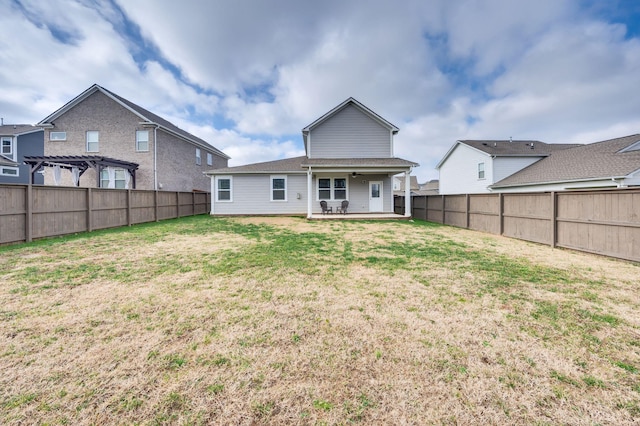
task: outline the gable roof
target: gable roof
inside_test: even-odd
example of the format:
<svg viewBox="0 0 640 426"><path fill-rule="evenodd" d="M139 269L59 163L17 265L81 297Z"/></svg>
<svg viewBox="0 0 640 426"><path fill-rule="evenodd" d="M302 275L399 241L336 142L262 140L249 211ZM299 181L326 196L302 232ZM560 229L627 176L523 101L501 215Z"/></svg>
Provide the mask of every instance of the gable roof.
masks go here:
<svg viewBox="0 0 640 426"><path fill-rule="evenodd" d="M302 164L306 159L306 156L297 157L265 162L255 163L239 166L222 168L210 170L205 172L206 175L241 174L279 173L306 173L306 171L302 169Z"/></svg>
<svg viewBox="0 0 640 426"><path fill-rule="evenodd" d="M640 133L627 136L584 145L554 152L549 156L490 186L490 188L494 188L574 181L580 181L596 179L625 178L640 169L640 149L624 150L640 142Z"/></svg>
<svg viewBox="0 0 640 426"><path fill-rule="evenodd" d="M436 166L438 170L446 160L459 145L465 145L494 158L499 157L545 157L555 151L580 146L579 144L549 144L535 140L457 140L447 152Z"/></svg>
<svg viewBox="0 0 640 426"><path fill-rule="evenodd" d="M145 122L143 124L156 125L163 130L195 145L211 151L224 158L228 159L231 158L207 142L179 128L169 121L110 91L96 84L94 84L86 90L50 115L38 123L38 125L47 126L51 126L53 121L58 117L62 115L94 93L99 91L136 115Z"/></svg>
<svg viewBox="0 0 640 426"><path fill-rule="evenodd" d="M387 128L395 134L400 130L397 127L352 97L350 97L302 129L304 145L307 147L307 137L309 132L314 128L325 122L332 117L350 105L353 105L366 115L378 122L382 126Z"/></svg>

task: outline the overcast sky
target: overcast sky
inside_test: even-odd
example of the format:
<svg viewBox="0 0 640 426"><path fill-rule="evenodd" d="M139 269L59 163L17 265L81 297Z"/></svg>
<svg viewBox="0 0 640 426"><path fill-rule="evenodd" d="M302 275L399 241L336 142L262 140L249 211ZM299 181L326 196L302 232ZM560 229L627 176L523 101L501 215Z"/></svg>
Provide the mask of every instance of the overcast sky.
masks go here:
<svg viewBox="0 0 640 426"><path fill-rule="evenodd" d="M8 124L36 123L95 83L152 111L228 153L232 166L305 154L300 130L351 95L401 129L395 140L395 155L422 164L413 171L420 182L439 177L434 167L457 139L530 139L553 143L588 143L640 132L640 1L634 0L388 0L210 0L0 0L0 116Z"/></svg>

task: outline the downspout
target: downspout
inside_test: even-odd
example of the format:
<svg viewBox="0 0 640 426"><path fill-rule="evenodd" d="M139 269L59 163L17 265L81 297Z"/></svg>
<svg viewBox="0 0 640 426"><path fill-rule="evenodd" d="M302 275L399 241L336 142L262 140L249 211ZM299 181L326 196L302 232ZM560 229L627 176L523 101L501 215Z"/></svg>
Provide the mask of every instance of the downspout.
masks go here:
<svg viewBox="0 0 640 426"><path fill-rule="evenodd" d="M158 125L154 126L154 162L153 166L154 170L154 190L158 190L157 166L157 131Z"/></svg>
<svg viewBox="0 0 640 426"><path fill-rule="evenodd" d="M405 212L404 216L407 217L411 217L412 213L411 208L411 201L410 180L410 176L411 170L405 172Z"/></svg>

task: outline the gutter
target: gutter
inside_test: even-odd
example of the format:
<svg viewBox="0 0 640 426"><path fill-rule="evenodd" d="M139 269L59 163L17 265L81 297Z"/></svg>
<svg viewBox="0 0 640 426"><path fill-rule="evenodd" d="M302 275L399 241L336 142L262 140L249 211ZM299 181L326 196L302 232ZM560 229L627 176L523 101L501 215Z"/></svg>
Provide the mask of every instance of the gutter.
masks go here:
<svg viewBox="0 0 640 426"><path fill-rule="evenodd" d="M498 186L494 184L488 187L491 190L504 188L525 187L539 185L560 184L565 183L580 182L584 182L604 180L611 180L615 182L618 180L623 180L627 178L627 176L618 176L608 177L597 177L578 179L569 180L551 181L542 182L524 183L518 184L500 185Z"/></svg>

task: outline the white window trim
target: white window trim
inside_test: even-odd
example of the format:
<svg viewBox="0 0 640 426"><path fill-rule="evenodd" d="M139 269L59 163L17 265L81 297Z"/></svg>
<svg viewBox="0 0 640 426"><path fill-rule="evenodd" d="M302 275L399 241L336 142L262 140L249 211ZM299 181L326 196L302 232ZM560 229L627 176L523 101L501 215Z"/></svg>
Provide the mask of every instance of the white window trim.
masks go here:
<svg viewBox="0 0 640 426"><path fill-rule="evenodd" d="M149 150L150 141L149 140L150 136L150 132L147 130L136 130L136 152L148 152ZM147 140L142 142L146 142L148 148L144 149L140 149L140 141L139 136L142 132L147 134Z"/></svg>
<svg viewBox="0 0 640 426"><path fill-rule="evenodd" d="M59 141L66 141L67 139L67 132L65 131L51 131L49 134L49 140L52 141L56 142ZM61 135L61 137L53 137L54 134L59 135Z"/></svg>
<svg viewBox="0 0 640 426"><path fill-rule="evenodd" d="M6 158L10 158L10 159L15 161L15 153L14 138L12 137L2 137L0 143L0 155L4 156ZM4 149L4 144L5 140L9 142L9 147L10 151L11 152L7 153L2 152L3 147Z"/></svg>
<svg viewBox="0 0 640 426"><path fill-rule="evenodd" d="M233 177L231 176L215 176L215 185L214 189L215 191L214 198L216 203L222 203L233 202ZM219 180L229 180L229 200L220 200L219 197L219 188L218 184ZM228 190L223 190L226 191Z"/></svg>
<svg viewBox="0 0 640 426"><path fill-rule="evenodd" d="M316 178L316 201L338 201L349 200L349 180L347 175L344 176L340 175L336 175L338 176L326 177L321 176ZM319 194L320 191L319 182L320 179L330 179L330 199L320 199ZM335 199L335 179L344 179L346 184L345 191L345 198Z"/></svg>
<svg viewBox="0 0 640 426"><path fill-rule="evenodd" d="M483 162L479 162L477 166L477 176L478 180L485 180L486 178L486 172L485 163ZM482 173L482 178L480 175L481 171ZM482 170L480 169L481 167L482 165Z"/></svg>
<svg viewBox="0 0 640 426"><path fill-rule="evenodd" d="M201 165L201 152L200 148L196 148L196 165Z"/></svg>
<svg viewBox="0 0 640 426"><path fill-rule="evenodd" d="M288 190L288 186L287 177L286 175L271 175L270 178L270 201L273 202L287 202L288 200L287 194ZM273 198L273 194L275 190L273 187L273 183L274 179L284 179L284 199L275 199Z"/></svg>
<svg viewBox="0 0 640 426"><path fill-rule="evenodd" d="M15 177L19 177L19 168L17 167L13 167L3 166L1 167L0 168L0 175L4 176ZM17 172L14 174L10 173L6 173L7 170L11 170Z"/></svg>
<svg viewBox="0 0 640 426"><path fill-rule="evenodd" d="M213 164L213 156L212 154L207 152L207 164L208 166L212 166Z"/></svg>
<svg viewBox="0 0 640 426"><path fill-rule="evenodd" d="M87 131L86 134L86 152L99 152L99 131L91 130L93 131ZM97 149L95 150L89 150L89 134L92 133L96 133L98 137L97 136L97 141L95 142L97 144ZM93 143L94 143L94 142L90 142Z"/></svg>

